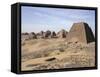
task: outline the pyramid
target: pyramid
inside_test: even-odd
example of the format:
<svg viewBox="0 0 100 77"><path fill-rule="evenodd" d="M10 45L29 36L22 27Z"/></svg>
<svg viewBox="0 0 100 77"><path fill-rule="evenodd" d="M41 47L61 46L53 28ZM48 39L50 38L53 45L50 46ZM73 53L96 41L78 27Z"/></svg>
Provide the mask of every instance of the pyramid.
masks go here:
<svg viewBox="0 0 100 77"><path fill-rule="evenodd" d="M66 36L68 32L65 30L63 29L57 33L57 37L60 38L66 38Z"/></svg>
<svg viewBox="0 0 100 77"><path fill-rule="evenodd" d="M76 42L74 41L85 43L89 43L94 41L95 40L94 37L93 33L91 29L87 23L83 22L78 22L80 23L74 23L72 26L72 27L67 35L67 39L66 37L67 41L73 41Z"/></svg>

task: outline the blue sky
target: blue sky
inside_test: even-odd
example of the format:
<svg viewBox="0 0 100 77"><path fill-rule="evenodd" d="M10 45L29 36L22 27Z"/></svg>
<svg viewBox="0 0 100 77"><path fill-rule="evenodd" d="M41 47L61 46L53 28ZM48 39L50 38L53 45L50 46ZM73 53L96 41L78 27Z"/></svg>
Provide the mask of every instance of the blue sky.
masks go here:
<svg viewBox="0 0 100 77"><path fill-rule="evenodd" d="M21 22L22 20L22 32L36 32L36 33L41 31L42 30L44 31L49 30L57 32L62 29L64 29L68 31L69 31L73 24L73 23L80 22L87 22L92 29L93 32L95 32L95 11L93 10L87 10L71 9L66 9L52 8L38 7L34 7L22 6L21 10L22 8L21 15L22 13L21 17L22 16Z"/></svg>

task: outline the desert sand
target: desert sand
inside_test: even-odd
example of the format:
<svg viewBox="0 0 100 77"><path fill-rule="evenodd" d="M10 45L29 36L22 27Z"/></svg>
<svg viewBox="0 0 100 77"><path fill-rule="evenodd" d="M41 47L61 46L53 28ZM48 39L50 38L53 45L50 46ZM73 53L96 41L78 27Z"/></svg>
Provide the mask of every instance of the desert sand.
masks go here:
<svg viewBox="0 0 100 77"><path fill-rule="evenodd" d="M26 44L22 45L22 60L21 58L22 62L22 69L23 71L28 70L36 70L51 69L55 69L68 68L85 67L91 67L95 66L95 42L92 42L88 44L86 44L75 42L66 42L66 38L61 38L63 39L36 39L24 41L24 43Z"/></svg>

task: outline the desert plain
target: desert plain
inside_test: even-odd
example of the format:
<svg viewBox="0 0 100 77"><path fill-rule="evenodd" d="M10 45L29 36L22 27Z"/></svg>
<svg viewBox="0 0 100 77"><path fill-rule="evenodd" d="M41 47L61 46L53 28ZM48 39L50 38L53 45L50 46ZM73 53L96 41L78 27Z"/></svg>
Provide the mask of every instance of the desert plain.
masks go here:
<svg viewBox="0 0 100 77"><path fill-rule="evenodd" d="M70 31L68 32L61 31L60 36L56 37L56 35L53 36L55 37L51 37L47 36L47 38L35 38L25 39L25 36L23 40L22 38L21 45L21 69L22 71L37 70L55 69L73 68L84 67L94 67L95 65L95 42L92 38L92 42L90 37L94 35L91 35L91 31L89 35L88 37L86 34L88 34L86 30L90 31L86 28L82 28L84 23L77 23L72 26L75 26L74 28L72 27ZM80 36L81 36L83 41L80 40ZM79 28L82 31L80 32L79 33ZM70 35L70 39L67 39L67 37L69 37ZM88 40L90 42L84 42ZM74 35L73 33L74 30ZM72 41L69 41L70 40Z"/></svg>

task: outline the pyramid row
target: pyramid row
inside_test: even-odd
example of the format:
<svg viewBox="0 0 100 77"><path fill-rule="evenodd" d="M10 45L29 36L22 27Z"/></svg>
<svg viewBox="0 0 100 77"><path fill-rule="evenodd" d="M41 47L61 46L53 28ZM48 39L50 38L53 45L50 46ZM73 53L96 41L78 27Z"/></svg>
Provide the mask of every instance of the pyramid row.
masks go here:
<svg viewBox="0 0 100 77"><path fill-rule="evenodd" d="M67 41L77 41L86 43L93 42L95 40L94 37L93 33L91 29L87 23L83 22L77 22L79 23L74 23L71 28L69 32L67 32L67 31L63 29L57 33L55 31L51 32L50 30L45 31L47 32L42 31L38 33L30 32L32 33L23 33L21 34L22 36L21 35L22 39L26 40L33 39L40 39L45 38L43 39L50 38L66 38Z"/></svg>

